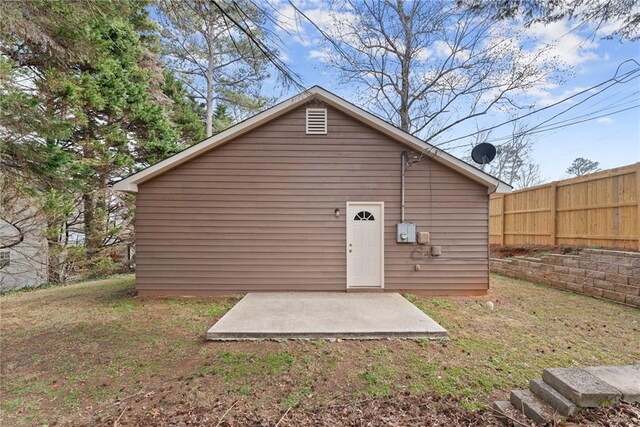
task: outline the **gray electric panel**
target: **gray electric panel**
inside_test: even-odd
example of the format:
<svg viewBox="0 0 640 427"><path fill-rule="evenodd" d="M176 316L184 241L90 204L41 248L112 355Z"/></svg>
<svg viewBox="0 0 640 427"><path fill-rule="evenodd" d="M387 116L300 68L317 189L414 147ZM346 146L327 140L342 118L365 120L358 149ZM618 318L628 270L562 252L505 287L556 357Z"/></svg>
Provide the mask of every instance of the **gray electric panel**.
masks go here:
<svg viewBox="0 0 640 427"><path fill-rule="evenodd" d="M416 228L415 224L409 223L397 223L397 243L416 243Z"/></svg>

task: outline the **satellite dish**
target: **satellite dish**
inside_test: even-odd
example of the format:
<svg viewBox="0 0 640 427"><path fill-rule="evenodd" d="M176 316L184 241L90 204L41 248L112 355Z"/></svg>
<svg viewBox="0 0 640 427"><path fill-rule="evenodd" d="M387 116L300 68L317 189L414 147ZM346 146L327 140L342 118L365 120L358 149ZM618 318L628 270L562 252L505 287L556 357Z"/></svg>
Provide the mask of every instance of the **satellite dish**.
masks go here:
<svg viewBox="0 0 640 427"><path fill-rule="evenodd" d="M482 165L490 163L495 157L497 152L495 146L489 143L481 143L474 147L471 154L472 159L477 163Z"/></svg>

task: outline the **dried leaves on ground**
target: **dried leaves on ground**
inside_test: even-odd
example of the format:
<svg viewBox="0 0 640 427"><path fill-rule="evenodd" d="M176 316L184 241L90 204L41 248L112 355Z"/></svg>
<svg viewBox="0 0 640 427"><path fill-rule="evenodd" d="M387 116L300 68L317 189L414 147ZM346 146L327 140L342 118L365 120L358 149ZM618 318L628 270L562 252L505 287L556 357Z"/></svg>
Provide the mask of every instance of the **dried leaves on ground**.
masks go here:
<svg viewBox="0 0 640 427"><path fill-rule="evenodd" d="M492 425L487 410L489 402L508 398L509 389L526 387L529 379L539 376L543 368L635 363L640 359L640 310L517 280L493 276L490 293L484 297L405 297L445 327L450 333L450 342L395 340L329 342L323 340L244 342L206 342L203 333L239 300L235 298L137 298L132 275L102 280L0 296L0 426L115 424L120 425L216 425L226 411L224 422L242 425L351 425ZM493 310L484 302L493 301Z"/></svg>
<svg viewBox="0 0 640 427"><path fill-rule="evenodd" d="M461 409L455 398L430 395L417 396L404 393L385 397L358 399L344 399L321 405L305 403L293 408L262 408L258 411L244 400L220 399L210 405L184 405L166 402L160 403L157 398L151 400L143 398L124 406L117 424L123 425L154 425L187 426L207 425L220 426L290 427L335 426L435 426L449 427L460 426L470 427L477 426L503 426L489 410L472 411ZM588 409L558 424L549 424L549 427L604 426L632 427L640 426L640 403L632 404L623 403L616 406L607 408ZM115 420L111 417L94 419L96 425L113 427ZM512 422L513 426L534 427L533 423L521 417L517 417Z"/></svg>

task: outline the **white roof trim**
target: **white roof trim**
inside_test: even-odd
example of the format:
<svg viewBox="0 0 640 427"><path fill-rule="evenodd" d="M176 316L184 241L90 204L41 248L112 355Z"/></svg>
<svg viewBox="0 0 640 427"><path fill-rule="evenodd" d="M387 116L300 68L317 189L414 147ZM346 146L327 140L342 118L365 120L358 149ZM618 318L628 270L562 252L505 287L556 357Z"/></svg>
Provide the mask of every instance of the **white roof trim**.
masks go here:
<svg viewBox="0 0 640 427"><path fill-rule="evenodd" d="M278 104L224 131L188 148L181 152L120 181L113 186L115 190L131 193L137 192L138 185L151 179L231 140L313 99L317 99L330 105L420 153L424 153L435 160L488 187L488 193L502 193L511 191L512 187L496 178L437 148L367 112L318 86L314 87Z"/></svg>

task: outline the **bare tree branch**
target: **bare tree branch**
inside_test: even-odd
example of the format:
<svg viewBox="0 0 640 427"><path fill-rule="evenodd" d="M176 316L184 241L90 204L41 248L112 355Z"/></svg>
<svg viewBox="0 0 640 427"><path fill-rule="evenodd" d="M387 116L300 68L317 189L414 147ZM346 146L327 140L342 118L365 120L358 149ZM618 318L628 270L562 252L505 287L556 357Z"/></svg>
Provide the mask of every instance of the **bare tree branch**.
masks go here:
<svg viewBox="0 0 640 427"><path fill-rule="evenodd" d="M473 10L446 2L406 2L402 0L367 0L349 1L345 7L337 3L330 13L332 20L330 27L321 27L290 0L289 3L300 16L310 22L323 37L329 54L328 67L338 71L341 83L362 87L360 101L380 116L407 131L430 141L438 139L467 122L475 122L477 118L499 110L510 111L528 106L516 100L527 89L554 77L557 64L553 61L541 61L542 49L536 52L526 52L520 42L521 36L515 31L502 31L486 10Z"/></svg>

